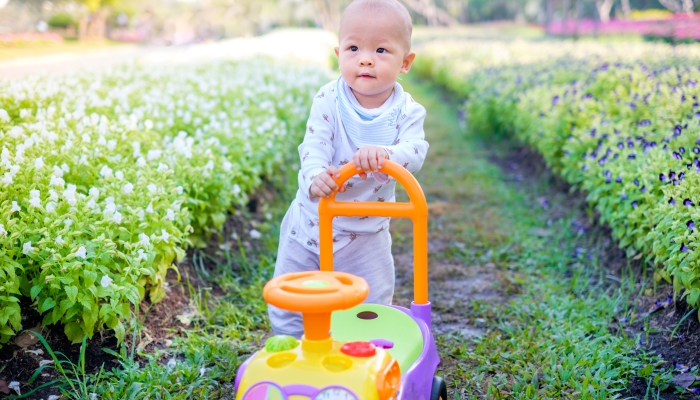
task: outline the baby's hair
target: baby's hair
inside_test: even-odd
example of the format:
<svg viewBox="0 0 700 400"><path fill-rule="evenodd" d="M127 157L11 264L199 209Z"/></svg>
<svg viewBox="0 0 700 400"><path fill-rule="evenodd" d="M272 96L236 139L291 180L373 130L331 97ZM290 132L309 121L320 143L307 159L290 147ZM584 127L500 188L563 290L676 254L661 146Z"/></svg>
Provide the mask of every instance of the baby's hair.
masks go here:
<svg viewBox="0 0 700 400"><path fill-rule="evenodd" d="M405 6L399 0L355 0L344 10L340 23L340 27L342 28L344 19L349 10L356 8L372 11L389 11L394 13L401 20L403 29L402 36L405 42L407 52L411 47L412 23L411 17Z"/></svg>

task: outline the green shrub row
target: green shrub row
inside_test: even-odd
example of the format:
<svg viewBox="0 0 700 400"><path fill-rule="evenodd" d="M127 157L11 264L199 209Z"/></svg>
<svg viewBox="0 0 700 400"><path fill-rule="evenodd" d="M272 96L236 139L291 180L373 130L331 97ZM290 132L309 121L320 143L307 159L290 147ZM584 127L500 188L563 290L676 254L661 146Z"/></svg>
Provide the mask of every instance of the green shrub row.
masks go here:
<svg viewBox="0 0 700 400"><path fill-rule="evenodd" d="M302 132L312 95L328 76L324 70L316 67L283 65L260 59L238 63L222 62L196 66L120 67L105 72L54 77L36 77L15 81L0 81L0 343L5 342L21 328L20 297L30 297L43 317L43 325L63 323L67 337L75 342L105 326L114 330L121 341L126 330L122 322L149 291L151 301L159 301L164 294L163 285L167 270L184 255L185 246L205 243L208 234L222 228L227 212L246 203L247 197L266 175L286 166L281 163Z"/></svg>
<svg viewBox="0 0 700 400"><path fill-rule="evenodd" d="M677 294L681 294L693 308L700 306L700 236L697 229L700 224L700 72L697 46L673 47L658 44L610 45L583 43L584 50L573 42L553 42L532 44L551 47L547 60L539 54L528 54L497 63L494 55L483 64L465 71L458 70L462 59L472 57L475 47L484 49L489 43L464 43L461 51L446 55L438 43L429 44L443 52L417 64L417 70L465 98L470 130L481 135L512 135L538 151L549 166L575 187L583 189L604 222L609 224L615 238L631 257L642 257L656 266L655 278L672 282ZM517 46L512 43L495 43L506 48Z"/></svg>

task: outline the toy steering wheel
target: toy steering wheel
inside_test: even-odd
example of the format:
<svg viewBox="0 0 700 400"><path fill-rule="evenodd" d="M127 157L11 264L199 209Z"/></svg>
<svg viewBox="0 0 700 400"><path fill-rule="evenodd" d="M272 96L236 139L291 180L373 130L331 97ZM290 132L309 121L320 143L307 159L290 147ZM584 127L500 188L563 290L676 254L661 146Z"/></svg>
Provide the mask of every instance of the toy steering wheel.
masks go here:
<svg viewBox="0 0 700 400"><path fill-rule="evenodd" d="M267 303L286 310L302 313L306 340L324 340L329 337L330 323L330 315L332 311L350 308L361 303L367 296L369 292L369 286L363 278L348 273L333 271L311 271L285 274L272 279L264 286L263 295Z"/></svg>

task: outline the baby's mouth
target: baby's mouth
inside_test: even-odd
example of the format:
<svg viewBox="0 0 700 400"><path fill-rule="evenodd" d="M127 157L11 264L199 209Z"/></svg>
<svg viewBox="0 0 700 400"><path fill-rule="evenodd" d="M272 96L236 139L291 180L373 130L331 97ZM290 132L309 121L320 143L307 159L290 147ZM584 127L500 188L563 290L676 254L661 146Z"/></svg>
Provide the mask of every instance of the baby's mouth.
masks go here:
<svg viewBox="0 0 700 400"><path fill-rule="evenodd" d="M371 75L366 73L364 73L359 75L360 78L373 78L375 77Z"/></svg>

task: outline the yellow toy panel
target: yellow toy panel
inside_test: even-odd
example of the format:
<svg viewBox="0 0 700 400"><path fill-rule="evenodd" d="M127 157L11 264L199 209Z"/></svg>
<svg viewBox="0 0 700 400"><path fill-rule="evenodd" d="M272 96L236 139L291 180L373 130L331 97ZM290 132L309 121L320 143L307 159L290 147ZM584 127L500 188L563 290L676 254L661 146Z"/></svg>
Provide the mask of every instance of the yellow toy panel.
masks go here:
<svg viewBox="0 0 700 400"><path fill-rule="evenodd" d="M309 351L304 349L310 347L298 345L290 350L273 352L262 349L249 361L239 387L236 400L386 400L394 399L400 383L400 372L398 364L384 349L372 347L372 352L359 357L349 355L340 350L343 345L353 345L354 343L333 342L330 351Z"/></svg>

